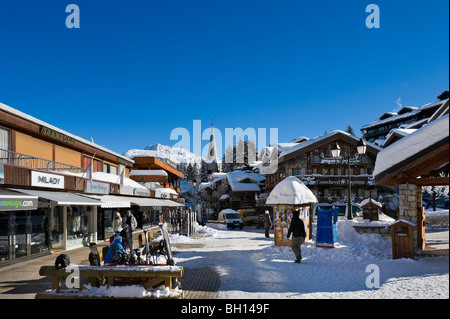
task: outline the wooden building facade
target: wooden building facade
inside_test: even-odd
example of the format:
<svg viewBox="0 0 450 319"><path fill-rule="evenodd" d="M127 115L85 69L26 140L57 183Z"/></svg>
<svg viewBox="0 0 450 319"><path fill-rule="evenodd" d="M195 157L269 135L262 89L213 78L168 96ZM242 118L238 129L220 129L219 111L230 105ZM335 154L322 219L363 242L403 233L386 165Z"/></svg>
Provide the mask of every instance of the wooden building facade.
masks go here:
<svg viewBox="0 0 450 319"><path fill-rule="evenodd" d="M345 132L336 130L327 133L316 138L308 140L286 149L279 154L277 169L275 173L266 175L267 192L269 193L278 183L287 177L294 176L298 178L307 186L308 186L317 198L319 202L345 202L348 195L348 169L347 162L342 163L332 157L331 153L331 149L334 143L338 143L343 150L349 148L356 154L357 154L356 146L359 140L356 136L351 135ZM367 154L361 155L356 155L355 158L350 160L351 166L350 170L351 176L352 195L357 203L367 197L377 198L380 190L375 187L374 180L372 175L377 154L382 148L367 142Z"/></svg>

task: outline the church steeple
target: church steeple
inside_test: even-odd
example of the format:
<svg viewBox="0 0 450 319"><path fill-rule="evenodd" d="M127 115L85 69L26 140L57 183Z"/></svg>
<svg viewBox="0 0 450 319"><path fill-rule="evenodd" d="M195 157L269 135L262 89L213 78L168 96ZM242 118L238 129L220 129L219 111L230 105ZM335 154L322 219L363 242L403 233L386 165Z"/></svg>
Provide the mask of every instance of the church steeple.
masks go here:
<svg viewBox="0 0 450 319"><path fill-rule="evenodd" d="M219 172L221 172L221 164L219 161L216 144L214 132L214 126L212 122L211 127L211 131L209 147L208 151L208 155L207 159L209 163L211 163L215 162L217 165Z"/></svg>

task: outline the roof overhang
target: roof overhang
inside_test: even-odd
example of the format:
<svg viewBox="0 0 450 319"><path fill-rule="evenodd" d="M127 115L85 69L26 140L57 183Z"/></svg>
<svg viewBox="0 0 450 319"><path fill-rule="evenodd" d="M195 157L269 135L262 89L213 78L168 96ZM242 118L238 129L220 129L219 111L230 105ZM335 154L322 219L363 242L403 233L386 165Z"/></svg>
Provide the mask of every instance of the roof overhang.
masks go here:
<svg viewBox="0 0 450 319"><path fill-rule="evenodd" d="M449 177L433 177L428 173L434 171L438 174L437 168L442 167L449 162L449 138L448 136L440 141L403 160L395 165L375 176L375 183L378 185L394 188L400 184L410 183L422 186L428 186L449 185ZM427 174L428 177L423 177L421 176Z"/></svg>

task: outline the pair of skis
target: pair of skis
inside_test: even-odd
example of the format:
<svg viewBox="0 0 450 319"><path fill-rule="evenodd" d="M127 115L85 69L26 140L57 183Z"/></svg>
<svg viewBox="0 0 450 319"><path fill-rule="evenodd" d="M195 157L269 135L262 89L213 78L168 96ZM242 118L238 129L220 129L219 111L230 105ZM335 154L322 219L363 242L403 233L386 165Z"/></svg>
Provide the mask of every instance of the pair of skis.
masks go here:
<svg viewBox="0 0 450 319"><path fill-rule="evenodd" d="M160 223L159 226L160 229L163 237L163 239L160 244L159 249L162 254L166 255L167 263L169 265L175 265L173 258L170 242L166 223ZM149 264L150 260L150 251L148 237L148 231L144 229L145 242L146 260L146 264ZM153 263L156 264L156 260L154 258Z"/></svg>
<svg viewBox="0 0 450 319"><path fill-rule="evenodd" d="M175 265L172 253L169 237L167 229L167 225L164 223L160 223L159 225L163 238L161 242L161 248L162 252L166 255L167 263L169 265ZM90 243L89 247L91 251L93 259L93 263L96 267L101 265L100 256L99 256L96 243ZM148 231L144 230L145 241L146 257L146 264L149 264L150 260L150 251L148 237ZM126 227L126 233L127 239L129 246L130 252L133 252L132 234L129 228L130 227Z"/></svg>

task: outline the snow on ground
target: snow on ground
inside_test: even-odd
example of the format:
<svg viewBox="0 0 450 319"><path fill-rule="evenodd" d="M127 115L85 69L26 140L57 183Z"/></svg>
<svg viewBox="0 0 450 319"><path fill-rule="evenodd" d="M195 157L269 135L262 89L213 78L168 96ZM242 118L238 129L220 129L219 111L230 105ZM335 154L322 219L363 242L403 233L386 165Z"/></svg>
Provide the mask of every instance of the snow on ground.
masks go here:
<svg viewBox="0 0 450 319"><path fill-rule="evenodd" d="M219 298L228 299L261 298L269 299L288 298L440 298L449 298L449 256L393 260L391 242L376 234L359 235L353 228L354 221L340 220L339 225L339 238L340 246L336 248L319 248L311 241L302 245L303 259L301 264L294 264L294 256L289 247L275 247L272 238L265 238L262 229L248 228L241 230L227 230L221 225L208 224L208 227L200 227L200 232L206 233L204 237L199 239L188 239L192 242L204 243L203 248L177 249L174 255L177 265L191 268L214 267L220 275L221 283L219 290ZM373 278L379 268L379 288L368 288L365 281L372 285L378 283Z"/></svg>

